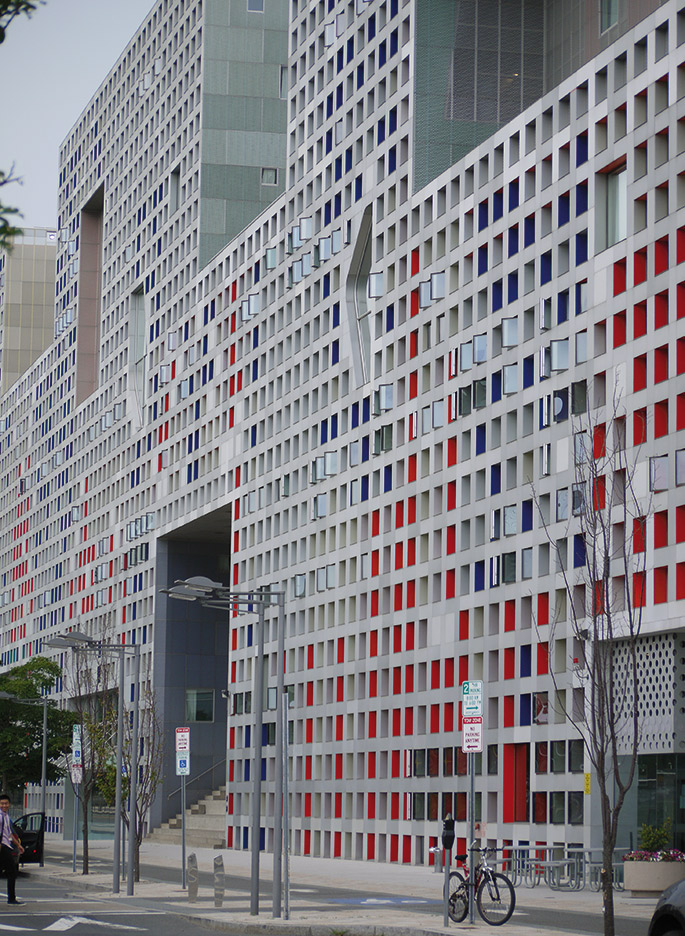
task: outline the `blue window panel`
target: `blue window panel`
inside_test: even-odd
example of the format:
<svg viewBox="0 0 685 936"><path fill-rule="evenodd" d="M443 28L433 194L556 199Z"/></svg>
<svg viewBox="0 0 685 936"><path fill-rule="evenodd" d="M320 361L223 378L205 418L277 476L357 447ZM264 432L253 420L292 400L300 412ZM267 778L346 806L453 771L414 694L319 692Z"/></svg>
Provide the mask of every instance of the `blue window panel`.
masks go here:
<svg viewBox="0 0 685 936"><path fill-rule="evenodd" d="M515 209L519 204L519 181L514 179L509 185L509 210Z"/></svg>
<svg viewBox="0 0 685 936"><path fill-rule="evenodd" d="M545 406L545 402L542 398L538 400L539 406L539 429L541 430L546 427Z"/></svg>
<svg viewBox="0 0 685 936"><path fill-rule="evenodd" d="M558 205L558 225L561 226L569 222L570 218L570 198L568 193L559 196Z"/></svg>
<svg viewBox="0 0 685 936"><path fill-rule="evenodd" d="M397 54L399 46L399 40L398 29L394 29L391 33L390 38L390 56Z"/></svg>
<svg viewBox="0 0 685 936"><path fill-rule="evenodd" d="M385 39L378 45L378 64L379 68L385 64L387 60L387 44Z"/></svg>
<svg viewBox="0 0 685 936"><path fill-rule="evenodd" d="M334 365L339 363L339 342L337 339L332 342L331 347L331 363Z"/></svg>
<svg viewBox="0 0 685 936"><path fill-rule="evenodd" d="M326 154L328 154L332 151L333 141L333 137L332 130L329 130L326 132L325 143Z"/></svg>
<svg viewBox="0 0 685 936"><path fill-rule="evenodd" d="M254 638L253 629L253 623L249 623L247 628L246 635L246 646L250 647L253 646L253 636ZM246 746L249 747L250 743L249 737L246 735Z"/></svg>
<svg viewBox="0 0 685 936"><path fill-rule="evenodd" d="M488 225L488 201L485 199L479 203L478 210L478 230L481 231L485 229Z"/></svg>
<svg viewBox="0 0 685 936"><path fill-rule="evenodd" d="M154 339L154 325L150 325L149 341L152 343Z"/></svg>
<svg viewBox="0 0 685 936"><path fill-rule="evenodd" d="M340 306L337 301L333 306L333 327L338 327L340 323Z"/></svg>
<svg viewBox="0 0 685 936"><path fill-rule="evenodd" d="M351 427L355 428L359 426L359 402L353 402L351 409Z"/></svg>
<svg viewBox="0 0 685 936"><path fill-rule="evenodd" d="M389 135L396 131L397 127L397 108L395 105L390 111L388 117L388 133Z"/></svg>
<svg viewBox="0 0 685 936"><path fill-rule="evenodd" d="M349 172L352 167L353 154L352 153L352 147L348 147L345 153L345 172Z"/></svg>
<svg viewBox="0 0 685 936"><path fill-rule="evenodd" d="M588 256L588 244L587 231L583 231L576 236L576 265L587 262Z"/></svg>
<svg viewBox="0 0 685 936"><path fill-rule="evenodd" d="M486 449L486 424L481 424L476 427L476 455L483 454Z"/></svg>
<svg viewBox="0 0 685 936"><path fill-rule="evenodd" d="M375 37L376 33L376 21L375 14L372 14L369 18L367 26L367 36L369 41Z"/></svg>
<svg viewBox="0 0 685 936"><path fill-rule="evenodd" d="M522 502L521 521L521 526L522 532L530 531L533 527L533 502L531 498Z"/></svg>
<svg viewBox="0 0 685 936"><path fill-rule="evenodd" d="M336 218L340 216L342 208L341 194L339 193L334 196L334 217Z"/></svg>
<svg viewBox="0 0 685 936"><path fill-rule="evenodd" d="M511 303L518 299L518 272L514 271L508 275L508 302Z"/></svg>
<svg viewBox="0 0 685 936"><path fill-rule="evenodd" d="M364 65L360 64L357 68L357 89L361 88L364 83Z"/></svg>
<svg viewBox="0 0 685 936"><path fill-rule="evenodd" d="M495 191L493 198L493 221L499 220L503 216L504 206L504 197L503 190Z"/></svg>
<svg viewBox="0 0 685 936"><path fill-rule="evenodd" d="M326 116L331 117L333 113L333 94L331 93L327 96L326 105Z"/></svg>
<svg viewBox="0 0 685 936"><path fill-rule="evenodd" d="M361 441L362 443L361 458L362 462L368 461L370 456L370 436L364 436Z"/></svg>
<svg viewBox="0 0 685 936"><path fill-rule="evenodd" d="M502 394L502 380L501 371L498 371L492 375L491 388L491 402L493 403L501 400Z"/></svg>
<svg viewBox="0 0 685 936"><path fill-rule="evenodd" d="M192 480L192 465L189 464L187 467L187 483L190 484Z"/></svg>
<svg viewBox="0 0 685 936"><path fill-rule="evenodd" d="M560 324L568 320L568 306L569 296L568 291L565 290L558 294L557 323Z"/></svg>
<svg viewBox="0 0 685 936"><path fill-rule="evenodd" d="M336 57L336 67L338 74L343 70L345 62L344 61L344 51L342 48L338 50Z"/></svg>
<svg viewBox="0 0 685 936"><path fill-rule="evenodd" d="M381 118L378 122L377 127L377 143L379 144L384 141L386 136L385 119Z"/></svg>
<svg viewBox="0 0 685 936"><path fill-rule="evenodd" d="M531 645L522 645L520 649L520 677L527 677L531 675Z"/></svg>
<svg viewBox="0 0 685 936"><path fill-rule="evenodd" d="M324 206L324 224L326 225L330 224L332 219L331 202L327 201Z"/></svg>
<svg viewBox="0 0 685 936"><path fill-rule="evenodd" d="M516 254L519 248L519 232L518 225L514 225L508 229L508 256L510 257Z"/></svg>
<svg viewBox="0 0 685 936"><path fill-rule="evenodd" d="M531 726L531 695L527 693L520 696L520 726Z"/></svg>
<svg viewBox="0 0 685 936"><path fill-rule="evenodd" d="M250 766L251 762L249 758L246 758L243 763L244 765L244 781L250 781ZM244 847L246 850L248 846L247 837L248 829L246 826L243 830Z"/></svg>
<svg viewBox="0 0 685 936"><path fill-rule="evenodd" d="M523 389L534 385L534 356L529 356L524 359L523 364Z"/></svg>
<svg viewBox="0 0 685 936"><path fill-rule="evenodd" d="M323 419L320 425L320 443L323 445L327 443L328 439L328 423L327 419Z"/></svg>
<svg viewBox="0 0 685 936"><path fill-rule="evenodd" d="M252 447L256 446L257 442L257 427L253 426L250 431L251 433L251 447Z"/></svg>
<svg viewBox="0 0 685 936"><path fill-rule="evenodd" d="M485 563L483 559L474 563L474 591L482 591L485 587Z"/></svg>
<svg viewBox="0 0 685 936"><path fill-rule="evenodd" d="M355 201L361 200L362 195L362 177L360 174L355 180Z"/></svg>
<svg viewBox="0 0 685 936"><path fill-rule="evenodd" d="M347 42L347 61L348 63L352 61L354 57L354 37L350 37Z"/></svg>
<svg viewBox="0 0 685 936"><path fill-rule="evenodd" d="M363 399L362 404L362 422L365 423L369 421L370 417L370 396L368 396Z"/></svg>
<svg viewBox="0 0 685 936"><path fill-rule="evenodd" d="M388 173L394 172L396 169L397 160L396 155L396 147L392 146L388 152Z"/></svg>
<svg viewBox="0 0 685 936"><path fill-rule="evenodd" d="M532 245L535 240L535 220L534 215L530 215L524 219L524 247Z"/></svg>
<svg viewBox="0 0 685 936"><path fill-rule="evenodd" d="M330 274L326 273L323 278L323 298L328 298L330 294Z"/></svg>
<svg viewBox="0 0 685 936"><path fill-rule="evenodd" d="M390 17L392 18L398 14L399 0L391 0L390 9Z"/></svg>
<svg viewBox="0 0 685 936"><path fill-rule="evenodd" d="M394 326L394 305L390 304L386 309L386 332L393 330Z"/></svg>
<svg viewBox="0 0 685 936"><path fill-rule="evenodd" d="M200 417L200 402L198 399L195 404L195 419L199 419Z"/></svg>
<svg viewBox="0 0 685 936"><path fill-rule="evenodd" d="M478 275L481 275L487 272L488 266L488 250L487 245L483 245L478 248Z"/></svg>
<svg viewBox="0 0 685 936"><path fill-rule="evenodd" d="M575 289L575 314L579 315L585 312L586 310L583 304L583 293L582 284L576 284Z"/></svg>
<svg viewBox="0 0 685 936"><path fill-rule="evenodd" d="M495 464L491 466L491 495L495 495L501 492L501 464Z"/></svg>
<svg viewBox="0 0 685 936"><path fill-rule="evenodd" d="M541 255L540 272L540 281L541 285L545 284L551 281L552 275L552 251L547 251Z"/></svg>
<svg viewBox="0 0 685 936"><path fill-rule="evenodd" d="M576 215L578 216L584 213L588 210L588 188L587 183L581 183L576 188Z"/></svg>
<svg viewBox="0 0 685 936"><path fill-rule="evenodd" d="M199 475L199 460L195 460L193 464L193 480L197 480Z"/></svg>
<svg viewBox="0 0 685 936"><path fill-rule="evenodd" d="M344 99L343 96L343 87L342 83L337 86L336 91L336 110L342 107Z"/></svg>
<svg viewBox="0 0 685 936"><path fill-rule="evenodd" d="M343 172L343 168L342 157L338 156L335 161L334 177L335 181L339 181L342 177Z"/></svg>
<svg viewBox="0 0 685 936"><path fill-rule="evenodd" d="M258 327L260 326L256 326L253 330L253 338L252 345L253 349L257 348L259 343L258 332ZM206 353L207 349L206 340L206 335L204 339L203 349L203 353Z"/></svg>
<svg viewBox="0 0 685 936"><path fill-rule="evenodd" d="M492 310L497 311L502 308L503 302L503 284L501 279L494 282L492 288Z"/></svg>
<svg viewBox="0 0 685 936"><path fill-rule="evenodd" d="M584 567L586 563L586 550L583 534L574 534L573 551L574 568Z"/></svg>
<svg viewBox="0 0 685 936"><path fill-rule="evenodd" d="M579 166L586 162L588 158L588 137L586 132L576 137L576 166Z"/></svg>
<svg viewBox="0 0 685 936"><path fill-rule="evenodd" d="M338 417L336 413L330 417L331 423L331 439L337 438L338 434Z"/></svg>
<svg viewBox="0 0 685 936"><path fill-rule="evenodd" d="M264 851L266 847L265 831L265 827L260 827L260 850ZM262 763L262 780L265 781L266 779L266 763L265 758Z"/></svg>
<svg viewBox="0 0 685 936"><path fill-rule="evenodd" d="M392 490L392 466L386 466L384 469L384 492L388 492Z"/></svg>
<svg viewBox="0 0 685 936"><path fill-rule="evenodd" d="M361 500L366 502L369 498L369 475L364 475L361 479Z"/></svg>
<svg viewBox="0 0 685 936"><path fill-rule="evenodd" d="M251 379L254 383L258 378L258 362L259 361L255 360L252 363L252 377Z"/></svg>

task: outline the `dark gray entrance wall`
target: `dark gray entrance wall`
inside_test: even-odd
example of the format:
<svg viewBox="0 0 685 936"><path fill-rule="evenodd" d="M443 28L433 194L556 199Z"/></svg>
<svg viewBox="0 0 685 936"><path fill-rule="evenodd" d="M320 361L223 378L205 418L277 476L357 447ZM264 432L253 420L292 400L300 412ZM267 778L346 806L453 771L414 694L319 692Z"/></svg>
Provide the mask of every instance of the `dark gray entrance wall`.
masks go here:
<svg viewBox="0 0 685 936"><path fill-rule="evenodd" d="M172 599L160 592L178 580L200 575L225 583L229 582L230 515L224 510L177 530L171 536L158 539L157 545L155 633L154 640L154 674L156 698L164 735L163 781L151 812L151 829L180 812L180 791L169 796L180 787L180 778L176 776L175 728L185 726L190 728L191 754L191 773L187 780L187 800L188 806L225 783L226 733L227 704L220 691L227 688L229 621L227 612L203 607L200 603ZM185 706L187 689L211 689L214 693L214 722L187 722ZM224 836L225 828L217 829L217 843Z"/></svg>

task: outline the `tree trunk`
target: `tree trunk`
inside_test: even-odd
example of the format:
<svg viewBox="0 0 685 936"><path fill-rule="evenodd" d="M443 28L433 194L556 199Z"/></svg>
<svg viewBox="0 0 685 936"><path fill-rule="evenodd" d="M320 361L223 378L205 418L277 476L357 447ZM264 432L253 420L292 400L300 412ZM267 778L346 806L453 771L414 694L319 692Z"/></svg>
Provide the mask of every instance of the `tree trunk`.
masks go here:
<svg viewBox="0 0 685 936"><path fill-rule="evenodd" d="M601 881L603 901L604 936L614 936L615 932L614 909L613 878L613 843L605 841L603 847L603 865L601 873Z"/></svg>

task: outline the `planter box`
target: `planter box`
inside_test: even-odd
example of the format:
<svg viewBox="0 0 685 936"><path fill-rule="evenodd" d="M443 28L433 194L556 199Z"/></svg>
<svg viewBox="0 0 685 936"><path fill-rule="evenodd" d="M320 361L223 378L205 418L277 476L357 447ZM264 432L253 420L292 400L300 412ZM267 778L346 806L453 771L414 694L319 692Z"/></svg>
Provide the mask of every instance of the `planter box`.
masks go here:
<svg viewBox="0 0 685 936"><path fill-rule="evenodd" d="M625 890L631 892L632 897L652 897L657 896L668 887L675 883L685 880L685 862L625 861L623 865Z"/></svg>

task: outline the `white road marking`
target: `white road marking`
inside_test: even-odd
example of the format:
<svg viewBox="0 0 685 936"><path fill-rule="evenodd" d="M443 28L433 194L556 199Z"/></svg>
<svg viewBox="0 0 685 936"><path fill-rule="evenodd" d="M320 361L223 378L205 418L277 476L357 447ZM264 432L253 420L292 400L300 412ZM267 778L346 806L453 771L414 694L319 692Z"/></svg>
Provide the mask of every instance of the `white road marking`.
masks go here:
<svg viewBox="0 0 685 936"><path fill-rule="evenodd" d="M102 926L120 930L139 931L145 931L141 928L128 925L111 923L86 917L74 916L62 917L43 929L43 931L66 931L81 923L93 926Z"/></svg>
<svg viewBox="0 0 685 936"><path fill-rule="evenodd" d="M0 924L0 930L10 931L17 932L34 932L33 928L14 926L7 924Z"/></svg>

